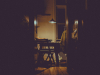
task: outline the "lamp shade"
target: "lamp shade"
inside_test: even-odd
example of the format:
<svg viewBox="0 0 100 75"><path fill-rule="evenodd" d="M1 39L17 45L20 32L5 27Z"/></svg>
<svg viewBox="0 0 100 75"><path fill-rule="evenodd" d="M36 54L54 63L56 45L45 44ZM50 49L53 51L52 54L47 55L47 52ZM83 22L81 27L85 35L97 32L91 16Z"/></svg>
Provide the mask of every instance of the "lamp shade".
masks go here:
<svg viewBox="0 0 100 75"><path fill-rule="evenodd" d="M53 20L53 18L48 22L51 23L55 23L57 22Z"/></svg>

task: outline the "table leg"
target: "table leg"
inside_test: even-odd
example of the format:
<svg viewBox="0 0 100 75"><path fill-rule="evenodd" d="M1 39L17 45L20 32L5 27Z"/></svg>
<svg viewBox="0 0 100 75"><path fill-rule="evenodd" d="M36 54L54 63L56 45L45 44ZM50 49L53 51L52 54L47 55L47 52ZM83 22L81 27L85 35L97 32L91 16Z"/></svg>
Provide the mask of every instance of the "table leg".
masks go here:
<svg viewBox="0 0 100 75"><path fill-rule="evenodd" d="M58 52L55 52L56 58L56 65L59 66L59 61Z"/></svg>

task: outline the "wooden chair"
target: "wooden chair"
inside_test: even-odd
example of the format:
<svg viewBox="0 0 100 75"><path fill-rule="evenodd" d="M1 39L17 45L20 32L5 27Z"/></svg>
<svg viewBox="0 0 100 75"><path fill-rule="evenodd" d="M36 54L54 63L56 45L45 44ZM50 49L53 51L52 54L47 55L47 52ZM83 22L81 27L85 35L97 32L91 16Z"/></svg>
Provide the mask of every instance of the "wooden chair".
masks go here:
<svg viewBox="0 0 100 75"><path fill-rule="evenodd" d="M44 54L47 53L48 55L46 59L46 62L49 57L51 59L49 60L50 62L52 58L54 63L53 54L52 52L54 52L54 49L51 49L51 46L53 48L49 41L47 40L49 39L37 39L37 44L40 44L40 48L39 53L40 54L39 58L40 60L41 56L43 57ZM51 56L50 57L50 55L51 55ZM43 55L42 55L42 54L43 54Z"/></svg>
<svg viewBox="0 0 100 75"><path fill-rule="evenodd" d="M53 47L54 48L50 43L41 43L40 47L40 51L48 54L47 59L46 57L46 62L49 57L51 59L49 60L50 62L52 58L54 63L53 55L52 51L53 53L54 51ZM44 48L44 46L45 46L45 47Z"/></svg>

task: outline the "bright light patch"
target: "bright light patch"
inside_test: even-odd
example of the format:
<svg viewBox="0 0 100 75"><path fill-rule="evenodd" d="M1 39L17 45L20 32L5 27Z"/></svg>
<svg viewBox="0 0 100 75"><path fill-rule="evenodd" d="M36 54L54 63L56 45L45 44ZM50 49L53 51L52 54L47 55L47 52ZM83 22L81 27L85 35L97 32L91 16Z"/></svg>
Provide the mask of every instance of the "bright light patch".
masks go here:
<svg viewBox="0 0 100 75"><path fill-rule="evenodd" d="M38 21L34 20L34 24L36 27L37 22Z"/></svg>
<svg viewBox="0 0 100 75"><path fill-rule="evenodd" d="M68 25L68 20L66 20L66 24Z"/></svg>
<svg viewBox="0 0 100 75"><path fill-rule="evenodd" d="M55 23L57 22L51 21L48 22L51 23Z"/></svg>
<svg viewBox="0 0 100 75"><path fill-rule="evenodd" d="M78 31L76 30L78 29L74 30L74 32Z"/></svg>
<svg viewBox="0 0 100 75"><path fill-rule="evenodd" d="M75 20L75 25L78 25L78 20Z"/></svg>

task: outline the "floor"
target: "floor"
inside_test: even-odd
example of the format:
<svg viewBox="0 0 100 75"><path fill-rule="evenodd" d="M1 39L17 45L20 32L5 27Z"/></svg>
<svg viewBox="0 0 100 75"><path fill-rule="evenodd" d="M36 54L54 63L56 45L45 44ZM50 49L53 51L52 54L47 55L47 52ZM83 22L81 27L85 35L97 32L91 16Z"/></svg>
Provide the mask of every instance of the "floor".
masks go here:
<svg viewBox="0 0 100 75"><path fill-rule="evenodd" d="M67 72L67 59L66 55L61 52L59 54L59 61L60 59L59 63L59 67L55 64L57 63L54 63L50 64L49 61L43 61L45 62L43 63L38 64L38 67L36 68L35 69L36 74L34 75L69 75ZM45 53L44 58L44 60L46 60L47 55ZM54 59L55 61L55 56Z"/></svg>
<svg viewBox="0 0 100 75"><path fill-rule="evenodd" d="M37 72L37 74L35 75L69 75L67 72L67 67L53 67L47 68L39 67L35 69Z"/></svg>
<svg viewBox="0 0 100 75"><path fill-rule="evenodd" d="M50 64L46 64L47 62L44 64L40 64L43 65L36 68L35 69L36 75L70 75L67 73L67 69L66 65L67 67L67 62L65 61L60 61L59 64L59 66L56 65L56 63L51 65Z"/></svg>

